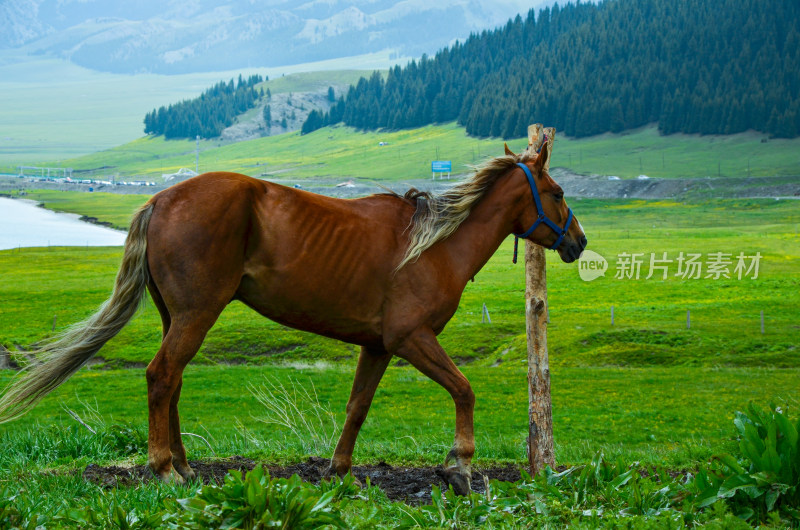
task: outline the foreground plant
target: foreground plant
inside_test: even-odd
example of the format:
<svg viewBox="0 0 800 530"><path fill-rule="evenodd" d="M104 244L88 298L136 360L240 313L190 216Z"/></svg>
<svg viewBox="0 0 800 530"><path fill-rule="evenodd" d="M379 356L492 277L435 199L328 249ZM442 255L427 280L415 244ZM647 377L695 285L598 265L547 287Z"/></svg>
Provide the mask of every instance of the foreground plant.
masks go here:
<svg viewBox="0 0 800 530"><path fill-rule="evenodd" d="M763 521L770 512L777 511L784 516L800 521L800 420L795 423L789 420L786 411L772 404L766 412L751 403L748 407L747 413L737 412L734 423L739 434L739 456L724 454L717 457L716 461L707 472L699 473L696 482L706 487L697 494L702 499L727 499L739 516L747 520Z"/></svg>
<svg viewBox="0 0 800 530"><path fill-rule="evenodd" d="M408 511L400 525L404 527L435 526L457 528L535 519L542 523L578 525L586 524L590 527L614 526L620 518L628 519L633 528L659 521L670 527L724 520L724 527L747 526L746 522L781 527L800 524L800 422L792 423L783 410L772 405L766 412L751 404L746 413L737 412L734 423L740 435L738 455L725 454L717 456L694 474L674 477L664 470L652 469L643 474L636 463L629 465L622 461L607 461L600 452L588 463L557 472L548 467L534 478L523 473L523 480L516 483L487 481L485 494L473 493L465 497L456 496L453 492L433 488L431 505Z"/></svg>
<svg viewBox="0 0 800 530"><path fill-rule="evenodd" d="M349 497L356 495L360 489L354 483L352 476L348 475L341 482L337 479L319 486L305 484L296 474L288 479L273 479L263 467L256 467L243 476L241 471L231 470L221 485L205 485L196 496L178 501L185 511L176 523L181 528L245 528L249 529L272 528L316 528L327 525L334 528L348 528L340 514ZM331 504L333 500L338 502L336 508Z"/></svg>
<svg viewBox="0 0 800 530"><path fill-rule="evenodd" d="M410 506L401 502L391 502L379 488L359 489L351 476L309 485L296 476L288 479L274 478L260 466L246 474L232 470L221 485L211 485L191 490L181 486L152 483L135 488L105 489L86 482L79 475L17 474L18 480L0 479L0 528L91 527L131 529L170 528L386 528L505 528L542 526L588 528L672 528L709 525L716 528L748 528L755 524L778 528L800 526L800 456L798 440L799 422L790 420L785 410L772 405L765 411L751 404L745 412L737 412L734 422L739 436L737 451L715 457L692 473L678 474L596 454L589 462L558 472L548 468L534 477L524 474L522 480L514 483L484 480L485 491L464 496L434 486L428 506ZM141 446L138 431L122 426L104 424L95 434L73 425L72 437L55 436L47 430L45 438L64 441L65 447L36 449L33 453L37 461L52 463L81 450L120 457ZM42 432L4 440L16 447L42 445Z"/></svg>

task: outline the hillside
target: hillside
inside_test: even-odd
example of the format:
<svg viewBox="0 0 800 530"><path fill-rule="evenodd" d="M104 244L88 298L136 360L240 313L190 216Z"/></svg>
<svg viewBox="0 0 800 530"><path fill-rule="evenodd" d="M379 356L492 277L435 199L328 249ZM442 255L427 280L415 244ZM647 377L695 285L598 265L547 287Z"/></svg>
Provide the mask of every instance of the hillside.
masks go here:
<svg viewBox="0 0 800 530"><path fill-rule="evenodd" d="M236 171L253 176L307 186L331 186L353 178L357 184L376 182L406 184L413 181L431 182L430 160L451 160L456 176L470 171L468 166L502 153L502 143L496 139L480 139L467 136L463 127L448 124L390 132L363 132L342 126L329 127L304 136L297 132L232 143L217 139L200 141L200 171ZM797 184L800 173L800 139L769 139L763 134L751 132L725 136L675 135L661 136L653 126L619 134L607 134L580 139L558 136L552 166L585 175L602 175L603 187L624 185L642 175L650 177L666 179L719 177L723 178L780 177ZM118 147L86 156L60 161L63 165L80 170L83 177L107 180L110 175L118 175L120 180L161 180L161 174L173 173L182 167L195 168L195 140L166 140L162 137L146 137ZM727 181L719 185L704 183L696 187L713 194L733 184ZM275 87L281 81L289 91L299 86L287 77L268 82ZM508 142L512 149L519 150L527 143L523 137ZM622 181L608 181L607 176L622 177ZM575 193L583 190L576 180ZM771 197L770 191L756 194ZM686 191L679 187L674 194Z"/></svg>
<svg viewBox="0 0 800 530"><path fill-rule="evenodd" d="M349 92L340 105L306 130L340 122L362 129L400 129L456 120L473 136L510 138L523 136L529 122L549 123L570 136L580 137L627 130L657 122L661 133L733 134L752 129L777 137L800 136L800 3L780 0L697 0L689 3L670 0L610 0L601 4L577 3L518 16L499 29L481 33L403 68L393 67L385 81L379 76L363 78Z"/></svg>
<svg viewBox="0 0 800 530"><path fill-rule="evenodd" d="M198 136L205 139L218 138L224 141L240 141L299 130L310 113L325 112L359 75L357 71L344 70L336 72L315 72L290 75L288 79L284 76L272 81L256 74L245 77L239 75L237 80L221 81L204 91L200 96L154 109L144 116L144 134L164 137L168 139L184 138L193 139Z"/></svg>

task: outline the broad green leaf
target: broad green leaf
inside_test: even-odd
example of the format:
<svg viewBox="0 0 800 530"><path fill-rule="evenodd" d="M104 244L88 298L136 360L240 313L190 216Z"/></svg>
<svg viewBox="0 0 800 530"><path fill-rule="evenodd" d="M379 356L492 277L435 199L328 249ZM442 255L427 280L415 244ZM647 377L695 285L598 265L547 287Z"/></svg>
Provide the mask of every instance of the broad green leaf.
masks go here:
<svg viewBox="0 0 800 530"><path fill-rule="evenodd" d="M787 443L790 448L796 448L798 440L798 432L794 425L790 422L784 413L775 413L775 420L778 425L786 443Z"/></svg>
<svg viewBox="0 0 800 530"><path fill-rule="evenodd" d="M774 507L775 509L775 504L780 496L780 492L776 490L769 490L764 500L766 501L767 505L767 512L771 512Z"/></svg>
<svg viewBox="0 0 800 530"><path fill-rule="evenodd" d="M312 512L315 512L323 510L326 507L333 501L335 495L335 491L329 491L321 497L319 499L313 507Z"/></svg>
<svg viewBox="0 0 800 530"><path fill-rule="evenodd" d="M718 493L719 489L715 487L711 486L701 491L694 499L695 504L699 508L701 508L709 506L718 500L719 496Z"/></svg>
<svg viewBox="0 0 800 530"><path fill-rule="evenodd" d="M755 486L756 482L751 476L742 474L733 475L725 480L718 490L718 494L720 498L728 498L734 495L739 489Z"/></svg>
<svg viewBox="0 0 800 530"><path fill-rule="evenodd" d="M752 445L754 449L759 455L762 454L765 448L763 440L756 427L752 424L745 424L745 434L744 438Z"/></svg>
<svg viewBox="0 0 800 530"><path fill-rule="evenodd" d="M744 468L740 465L736 458L729 454L723 454L716 457L721 462L726 466L735 472L740 474L746 472Z"/></svg>
<svg viewBox="0 0 800 530"><path fill-rule="evenodd" d="M751 418L754 422L759 424L763 426L767 423L766 419L767 417L765 413L752 402L748 403L748 410L749 408Z"/></svg>
<svg viewBox="0 0 800 530"><path fill-rule="evenodd" d="M623 485L627 484L631 479L636 470L632 469L620 475L619 475L612 480L610 484L612 488L617 489Z"/></svg>

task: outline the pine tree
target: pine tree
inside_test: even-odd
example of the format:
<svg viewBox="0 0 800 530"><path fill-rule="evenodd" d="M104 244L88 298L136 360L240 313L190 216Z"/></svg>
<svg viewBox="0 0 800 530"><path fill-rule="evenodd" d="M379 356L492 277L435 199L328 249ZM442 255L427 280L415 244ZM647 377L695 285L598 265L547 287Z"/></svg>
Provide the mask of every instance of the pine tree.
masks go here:
<svg viewBox="0 0 800 530"><path fill-rule="evenodd" d="M265 122L267 129L269 129L271 125L272 120L271 109L270 105L266 105L263 110L263 118Z"/></svg>
<svg viewBox="0 0 800 530"><path fill-rule="evenodd" d="M667 0L617 0L613 2L557 5L513 19L495 31L484 31L428 57L389 69L385 82L378 73L362 79L348 91L340 116L344 123L362 129L411 127L455 119L475 136L521 134L521 119L552 123L570 135L581 136L638 127L657 121L661 133L696 132L704 134L737 132L750 128L781 136L800 136L796 112L788 110L800 104L800 34L796 22L800 17L800 3L780 0L747 1L743 7L740 0L696 0L690 3ZM323 121L333 121L331 110ZM517 117L521 110L527 118Z"/></svg>

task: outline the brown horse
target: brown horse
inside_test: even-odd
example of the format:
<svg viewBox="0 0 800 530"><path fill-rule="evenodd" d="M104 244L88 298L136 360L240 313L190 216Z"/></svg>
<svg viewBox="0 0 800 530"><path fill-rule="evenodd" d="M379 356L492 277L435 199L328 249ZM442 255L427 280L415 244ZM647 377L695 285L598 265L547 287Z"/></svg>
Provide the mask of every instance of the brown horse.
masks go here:
<svg viewBox="0 0 800 530"><path fill-rule="evenodd" d="M233 300L239 300L275 322L362 346L344 426L332 459L331 471L341 475L349 471L355 441L385 369L393 356L399 356L445 388L456 403L455 441L444 462L449 481L460 494L469 491L470 462L474 452L473 419L474 395L469 383L447 355L436 338L454 314L465 287L510 233L521 233L538 219L530 185L518 161L530 168L546 216L563 228L569 212L561 189L547 174L548 145L537 155L508 155L490 160L467 179L436 196L411 190L404 196L388 193L351 200L331 198L231 173L209 173L187 180L155 195L134 216L112 296L96 313L36 353L42 362L31 367L0 397L0 422L18 417L80 368L132 318L147 288L163 321L163 342L147 370L149 421L148 462L154 474L164 480L188 480L194 477L182 443L178 409L183 372L221 312ZM578 221L572 222L557 251L564 262L577 260L587 241ZM550 248L559 235L541 224L527 238Z"/></svg>

